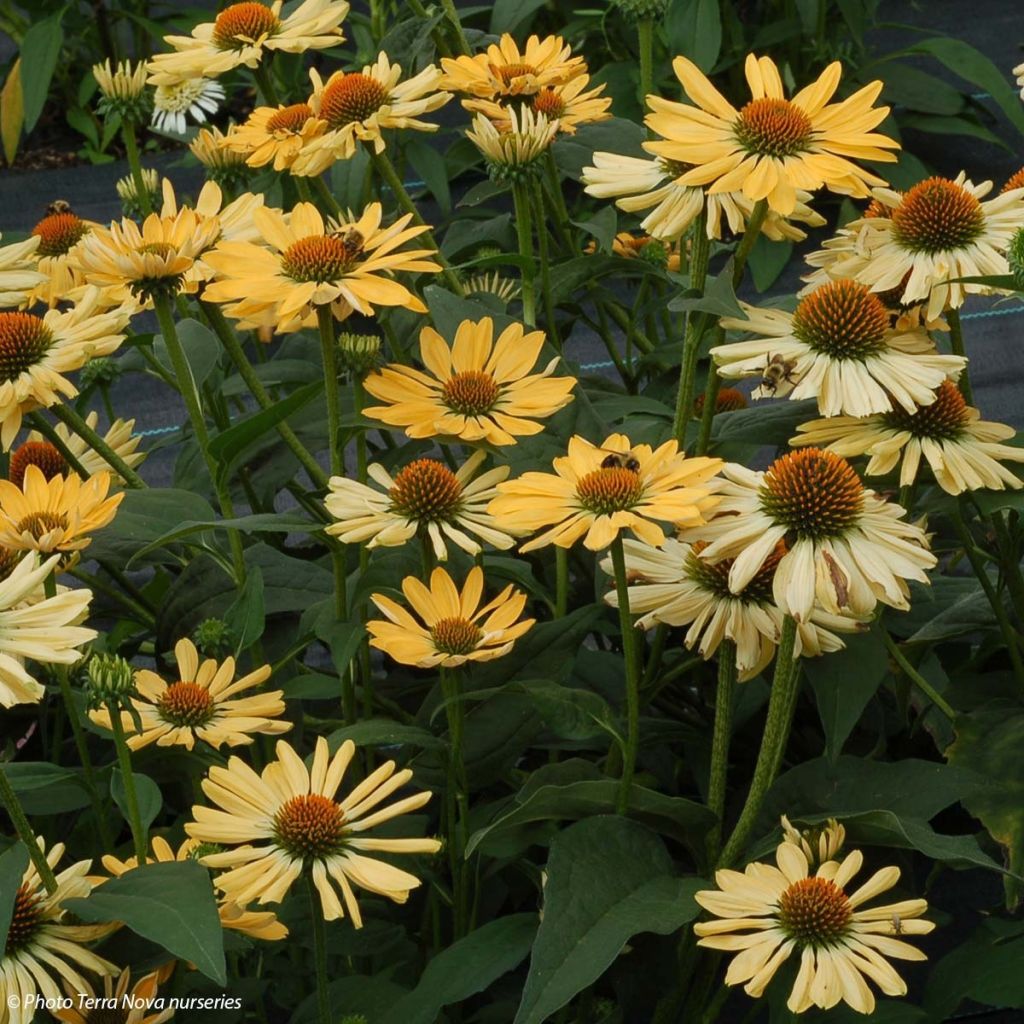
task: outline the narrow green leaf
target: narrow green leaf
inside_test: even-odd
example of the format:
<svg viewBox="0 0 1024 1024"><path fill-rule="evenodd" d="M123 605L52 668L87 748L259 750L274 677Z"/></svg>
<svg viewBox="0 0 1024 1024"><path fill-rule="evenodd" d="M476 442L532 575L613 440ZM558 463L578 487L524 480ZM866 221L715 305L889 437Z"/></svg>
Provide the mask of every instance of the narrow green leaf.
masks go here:
<svg viewBox="0 0 1024 1024"><path fill-rule="evenodd" d="M247 649L264 635L265 619L264 582L262 573L257 567L247 573L246 580L236 599L224 614L224 619L236 641L235 652L236 656Z"/></svg>
<svg viewBox="0 0 1024 1024"><path fill-rule="evenodd" d="M52 77L57 65L63 40L63 32L61 24L66 8L62 8L54 14L31 25L22 42L20 57L21 83L23 92L24 123L26 134L33 130L45 106Z"/></svg>

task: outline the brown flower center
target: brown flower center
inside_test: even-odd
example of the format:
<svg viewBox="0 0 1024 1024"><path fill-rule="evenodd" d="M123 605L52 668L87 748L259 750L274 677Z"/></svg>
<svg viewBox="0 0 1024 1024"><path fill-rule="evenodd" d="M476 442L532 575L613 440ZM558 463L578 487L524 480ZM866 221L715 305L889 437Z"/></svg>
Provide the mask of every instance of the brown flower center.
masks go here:
<svg viewBox="0 0 1024 1024"><path fill-rule="evenodd" d="M16 532L20 534L28 532L36 541L41 541L49 532L56 530L67 530L69 525L68 516L64 513L45 511L37 511L29 514L18 521L15 528Z"/></svg>
<svg viewBox="0 0 1024 1024"><path fill-rule="evenodd" d="M864 219L886 219L890 217L891 213L890 208L876 198L872 198L867 205L863 213Z"/></svg>
<svg viewBox="0 0 1024 1024"><path fill-rule="evenodd" d="M441 396L444 403L453 411L469 416L481 415L490 411L500 396L500 387L492 375L483 371L471 370L453 374L443 385Z"/></svg>
<svg viewBox="0 0 1024 1024"><path fill-rule="evenodd" d="M29 465L35 465L40 469L47 481L67 472L68 465L60 451L48 441L26 441L13 452L10 459L9 478L19 489L23 486L25 471Z"/></svg>
<svg viewBox="0 0 1024 1024"><path fill-rule="evenodd" d="M351 73L338 77L325 88L321 98L320 117L333 128L339 128L354 122L361 122L366 120L382 106L389 96L384 85L369 76L359 73Z"/></svg>
<svg viewBox="0 0 1024 1024"><path fill-rule="evenodd" d="M794 314L792 323L794 336L816 351L837 359L850 360L861 360L885 348L885 337L890 323L889 315L883 302L865 286L852 280L837 280L823 285L801 301Z"/></svg>
<svg viewBox="0 0 1024 1024"><path fill-rule="evenodd" d="M304 794L292 798L282 805L275 815L273 826L273 833L280 846L289 853L305 860L321 859L339 851L343 844L345 816L340 806L333 800L318 794Z"/></svg>
<svg viewBox="0 0 1024 1024"><path fill-rule="evenodd" d="M852 917L852 908L846 895L834 882L820 877L810 877L791 884L779 897L779 919L782 929L792 938L804 945L827 946L835 943L844 935Z"/></svg>
<svg viewBox="0 0 1024 1024"><path fill-rule="evenodd" d="M155 241L138 246L137 251L143 254L155 255L166 258L174 253L174 248L169 242L163 241Z"/></svg>
<svg viewBox="0 0 1024 1024"><path fill-rule="evenodd" d="M283 107L270 117L266 125L266 129L269 133L280 132L299 134L306 123L313 115L312 108L306 103L297 103Z"/></svg>
<svg viewBox="0 0 1024 1024"><path fill-rule="evenodd" d="M863 507L863 487L857 474L846 460L833 453L814 448L805 448L787 454L775 460L766 472L760 494L761 509L777 524L784 525L796 533L798 538L822 539L841 535L858 521Z"/></svg>
<svg viewBox="0 0 1024 1024"><path fill-rule="evenodd" d="M21 552L6 548L0 547L0 583L9 577L20 560Z"/></svg>
<svg viewBox="0 0 1024 1024"><path fill-rule="evenodd" d="M1 312L0 317L0 383L12 381L38 363L54 342L53 335L42 319L31 314L20 312Z"/></svg>
<svg viewBox="0 0 1024 1024"><path fill-rule="evenodd" d="M354 268L362 251L362 239L349 238L350 232L343 235L314 235L301 238L286 249L281 257L282 270L295 281L324 283L342 278Z"/></svg>
<svg viewBox="0 0 1024 1024"><path fill-rule="evenodd" d="M245 45L259 40L274 33L280 25L279 20L270 8L261 3L253 2L243 2L229 6L217 16L214 23L213 42L220 50L242 49Z"/></svg>
<svg viewBox="0 0 1024 1024"><path fill-rule="evenodd" d="M581 478L576 485L577 497L584 508L593 513L600 515L609 514L631 508L640 500L643 494L643 486L639 473L632 469L616 466L608 466L592 471Z"/></svg>
<svg viewBox="0 0 1024 1024"><path fill-rule="evenodd" d="M947 380L940 385L936 392L936 399L932 404L918 407L912 415L899 406L883 416L886 424L895 429L909 431L914 437L938 440L950 440L960 436L969 420L968 407L957 385Z"/></svg>
<svg viewBox="0 0 1024 1024"><path fill-rule="evenodd" d="M734 594L730 589L728 579L734 559L726 559L713 563L707 562L700 557L700 552L708 546L707 542L697 542L688 557L685 566L687 575L703 589L720 599L740 599L748 603L764 604L773 601L772 588L776 568L787 551L784 541L780 541L753 578L739 594Z"/></svg>
<svg viewBox="0 0 1024 1024"><path fill-rule="evenodd" d="M893 234L901 246L913 252L936 253L964 248L977 239L984 229L985 219L984 212L978 199L959 184L944 178L934 177L925 180L912 187L904 196L900 205L892 212Z"/></svg>
<svg viewBox="0 0 1024 1024"><path fill-rule="evenodd" d="M748 403L743 393L736 388L726 387L720 389L715 399L715 413L736 411L748 407ZM705 399L704 394L697 394L694 405L696 415L701 415L704 409Z"/></svg>
<svg viewBox="0 0 1024 1024"><path fill-rule="evenodd" d="M1024 188L1024 166L1010 176L1002 188L1000 194L1020 188Z"/></svg>
<svg viewBox="0 0 1024 1024"><path fill-rule="evenodd" d="M41 240L37 251L40 256L56 256L64 254L88 232L88 228L82 220L71 212L49 214L36 224L32 231L32 235L39 236Z"/></svg>
<svg viewBox="0 0 1024 1024"><path fill-rule="evenodd" d="M812 125L807 115L799 108L787 100L767 97L750 101L742 108L734 129L736 138L744 148L751 152L778 158L792 155L807 150L812 134Z"/></svg>
<svg viewBox="0 0 1024 1024"><path fill-rule="evenodd" d="M214 701L208 689L194 682L188 681L179 681L168 686L157 702L157 707L162 718L178 727L192 727L204 725L212 719L215 709Z"/></svg>
<svg viewBox="0 0 1024 1024"><path fill-rule="evenodd" d="M454 473L437 460L426 458L417 460L405 467L396 475L390 495L394 512L418 521L447 521L453 518L461 503L462 487Z"/></svg>
<svg viewBox="0 0 1024 1024"><path fill-rule="evenodd" d="M477 625L463 618L453 617L438 620L430 630L433 643L437 650L450 655L464 655L473 651L477 646L482 636L482 632Z"/></svg>
<svg viewBox="0 0 1024 1024"><path fill-rule="evenodd" d="M512 83L515 79L536 74L538 70L533 64L521 63L498 65L492 63L488 65L491 74L497 78L506 86Z"/></svg>
<svg viewBox="0 0 1024 1024"><path fill-rule="evenodd" d="M561 95L553 88L543 89L534 96L532 103L532 108L535 113L542 114L552 120L561 117L565 110L565 102Z"/></svg>
<svg viewBox="0 0 1024 1024"><path fill-rule="evenodd" d="M24 884L19 887L15 896L14 907L5 945L4 958L10 957L30 944L41 922L40 898Z"/></svg>

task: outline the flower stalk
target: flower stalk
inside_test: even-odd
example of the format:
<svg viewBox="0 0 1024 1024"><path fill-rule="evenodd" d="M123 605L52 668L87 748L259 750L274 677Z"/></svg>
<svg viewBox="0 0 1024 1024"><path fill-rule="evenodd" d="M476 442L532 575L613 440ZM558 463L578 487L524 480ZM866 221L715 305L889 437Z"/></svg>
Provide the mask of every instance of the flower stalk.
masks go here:
<svg viewBox="0 0 1024 1024"><path fill-rule="evenodd" d="M733 641L726 639L721 642L718 653L718 670L708 796L708 807L718 818L707 838L708 863L713 864L717 858L721 845L726 795L734 693L737 679L736 648Z"/></svg>
<svg viewBox="0 0 1024 1024"><path fill-rule="evenodd" d="M527 326L532 327L536 326L536 267L533 248L533 232L530 187L522 183L512 185L519 254L522 259L522 295L523 319Z"/></svg>
<svg viewBox="0 0 1024 1024"><path fill-rule="evenodd" d="M133 840L133 846L137 864L141 866L147 863L148 837L142 823L130 755L121 715L121 709L118 701L112 699L107 704L118 762L124 787L128 821Z"/></svg>
<svg viewBox="0 0 1024 1024"><path fill-rule="evenodd" d="M331 1024L332 1019L328 986L326 932L325 924L316 888L313 879L311 866L304 871L309 902L311 921L313 933L318 1015L319 1024Z"/></svg>
<svg viewBox="0 0 1024 1024"><path fill-rule="evenodd" d="M626 737L616 811L622 815L628 810L630 791L635 771L639 742L640 684L637 637L629 602L628 581L622 537L619 533L612 542L611 551L618 604L625 668L626 702Z"/></svg>
<svg viewBox="0 0 1024 1024"><path fill-rule="evenodd" d="M7 812L18 836L25 845L32 861L48 893L57 892L58 884L55 876L38 844L36 836L29 822L19 799L8 777L6 765L0 762L0 800Z"/></svg>

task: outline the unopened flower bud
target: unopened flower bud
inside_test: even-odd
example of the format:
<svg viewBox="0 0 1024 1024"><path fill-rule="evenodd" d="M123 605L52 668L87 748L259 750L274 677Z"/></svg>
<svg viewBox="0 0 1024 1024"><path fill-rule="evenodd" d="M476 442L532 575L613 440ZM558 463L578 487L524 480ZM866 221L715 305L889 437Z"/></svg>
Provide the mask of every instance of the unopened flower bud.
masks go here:
<svg viewBox="0 0 1024 1024"><path fill-rule="evenodd" d="M123 211L126 216L137 219L142 216L143 211L138 196L133 177L129 175L118 180L115 187L122 204ZM156 170L149 168L142 168L142 176L144 185L148 192L150 209L159 207L161 200L161 191L159 174Z"/></svg>
<svg viewBox="0 0 1024 1024"><path fill-rule="evenodd" d="M628 21L637 22L646 19L655 19L663 17L668 7L668 0L611 0L613 6L619 9Z"/></svg>
<svg viewBox="0 0 1024 1024"><path fill-rule="evenodd" d="M364 335L345 332L338 337L339 357L341 368L350 373L361 377L375 367L380 360L381 338L376 335Z"/></svg>
<svg viewBox="0 0 1024 1024"><path fill-rule="evenodd" d="M207 657L220 658L232 652L234 645L234 639L232 631L228 624L222 620L214 618L209 618L202 621L195 629L192 637L193 641L200 652Z"/></svg>
<svg viewBox="0 0 1024 1024"><path fill-rule="evenodd" d="M90 658L86 667L87 680L85 688L88 706L94 710L110 705L127 706L129 697L134 693L134 670L126 659L116 655L96 653Z"/></svg>

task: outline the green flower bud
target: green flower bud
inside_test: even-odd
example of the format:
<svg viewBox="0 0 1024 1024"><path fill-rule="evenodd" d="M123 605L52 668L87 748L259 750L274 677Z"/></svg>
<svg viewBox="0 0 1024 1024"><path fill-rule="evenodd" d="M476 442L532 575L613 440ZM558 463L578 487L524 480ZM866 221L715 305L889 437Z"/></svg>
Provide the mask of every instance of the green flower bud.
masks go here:
<svg viewBox="0 0 1024 1024"><path fill-rule="evenodd" d="M668 0L611 0L613 6L619 9L628 21L635 22L645 19L655 19L663 17L668 7Z"/></svg>
<svg viewBox="0 0 1024 1024"><path fill-rule="evenodd" d="M219 844L211 842L199 842L188 854L188 859L201 862L204 857L216 854L222 852L224 848Z"/></svg>
<svg viewBox="0 0 1024 1024"><path fill-rule="evenodd" d="M80 379L83 391L95 386L109 386L116 382L123 372L116 360L108 357L97 357L90 360L80 371Z"/></svg>
<svg viewBox="0 0 1024 1024"><path fill-rule="evenodd" d="M654 266L662 268L667 266L669 254L668 249L664 243L658 239L652 238L640 248L637 254L639 259L649 263Z"/></svg>
<svg viewBox="0 0 1024 1024"><path fill-rule="evenodd" d="M122 204L123 211L126 216L137 219L141 217L143 213L138 197L133 177L129 175L118 180L115 187ZM161 191L159 174L156 170L149 168L142 168L142 174L144 185L149 194L150 207L154 209L159 208L161 201Z"/></svg>
<svg viewBox="0 0 1024 1024"><path fill-rule="evenodd" d="M1011 274L1014 278L1016 286L1019 290L1024 290L1024 227L1016 232L1011 241L1008 249L1007 256Z"/></svg>
<svg viewBox="0 0 1024 1024"><path fill-rule="evenodd" d="M94 710L114 704L120 707L128 707L129 699L134 693L134 670L127 660L117 655L96 653L87 662L85 691L89 708Z"/></svg>
<svg viewBox="0 0 1024 1024"><path fill-rule="evenodd" d="M231 653L234 648L234 637L231 628L222 620L214 618L208 618L200 623L195 629L192 636L193 641L200 652L205 656L215 658L223 657Z"/></svg>
<svg viewBox="0 0 1024 1024"><path fill-rule="evenodd" d="M362 377L379 363L382 338L376 335L363 335L346 332L338 337L339 357L341 368L349 373Z"/></svg>

